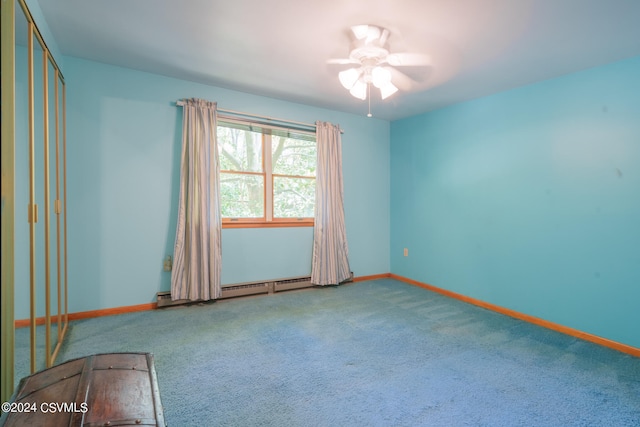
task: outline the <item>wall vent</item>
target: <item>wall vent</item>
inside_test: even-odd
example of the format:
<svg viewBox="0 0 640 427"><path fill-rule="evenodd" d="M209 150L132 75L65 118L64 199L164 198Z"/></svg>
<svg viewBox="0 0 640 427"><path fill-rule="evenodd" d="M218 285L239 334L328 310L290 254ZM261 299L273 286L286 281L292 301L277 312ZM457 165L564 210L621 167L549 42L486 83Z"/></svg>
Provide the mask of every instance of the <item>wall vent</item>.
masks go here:
<svg viewBox="0 0 640 427"><path fill-rule="evenodd" d="M244 283L228 286L222 286L222 294L220 298L221 299L252 295L268 293L269 291L269 282L250 282L248 283Z"/></svg>
<svg viewBox="0 0 640 427"><path fill-rule="evenodd" d="M312 286L310 276L302 277L282 279L274 282L273 287L273 292L276 292L289 290L307 288Z"/></svg>
<svg viewBox="0 0 640 427"><path fill-rule="evenodd" d="M160 308L171 306L187 304L191 302L188 300L181 300L173 301L171 298L171 294L169 290L165 292L157 292L157 307Z"/></svg>
<svg viewBox="0 0 640 427"><path fill-rule="evenodd" d="M271 281L251 282L235 284L222 287L222 295L219 299L223 299L260 294L272 294L276 292L292 290L312 287L310 276L286 278ZM197 301L182 300L172 301L170 291L157 292L157 307L160 308L193 303L197 303ZM349 282L353 280L353 273L351 273L351 277L344 282Z"/></svg>

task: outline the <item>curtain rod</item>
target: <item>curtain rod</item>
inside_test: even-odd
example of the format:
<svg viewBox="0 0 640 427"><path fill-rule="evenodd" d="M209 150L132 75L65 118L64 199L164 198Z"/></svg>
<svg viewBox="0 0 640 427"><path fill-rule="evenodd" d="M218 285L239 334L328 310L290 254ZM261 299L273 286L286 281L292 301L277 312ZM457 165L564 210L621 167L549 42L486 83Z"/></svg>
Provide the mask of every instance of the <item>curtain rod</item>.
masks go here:
<svg viewBox="0 0 640 427"><path fill-rule="evenodd" d="M218 109L217 111L223 114L230 114L235 116L239 116L251 119L252 118L270 121L279 123L284 124L289 124L302 126L310 128L315 131L317 125L307 123L275 118L267 116L253 114L224 109ZM177 106L184 106L185 102L183 100L179 100L175 102ZM341 128L339 133L345 133Z"/></svg>

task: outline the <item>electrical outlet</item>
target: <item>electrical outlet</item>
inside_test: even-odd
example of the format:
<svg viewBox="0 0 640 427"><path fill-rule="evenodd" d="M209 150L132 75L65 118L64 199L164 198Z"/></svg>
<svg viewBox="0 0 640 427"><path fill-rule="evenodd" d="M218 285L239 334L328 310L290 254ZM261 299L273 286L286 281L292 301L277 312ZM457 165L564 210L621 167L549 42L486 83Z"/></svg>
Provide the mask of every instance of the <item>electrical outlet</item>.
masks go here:
<svg viewBox="0 0 640 427"><path fill-rule="evenodd" d="M164 261L163 263L163 267L164 271L168 271L167 272L172 270L172 258L171 256L167 256Z"/></svg>
<svg viewBox="0 0 640 427"><path fill-rule="evenodd" d="M404 248L403 256L404 255L406 258L408 255L408 248Z"/></svg>

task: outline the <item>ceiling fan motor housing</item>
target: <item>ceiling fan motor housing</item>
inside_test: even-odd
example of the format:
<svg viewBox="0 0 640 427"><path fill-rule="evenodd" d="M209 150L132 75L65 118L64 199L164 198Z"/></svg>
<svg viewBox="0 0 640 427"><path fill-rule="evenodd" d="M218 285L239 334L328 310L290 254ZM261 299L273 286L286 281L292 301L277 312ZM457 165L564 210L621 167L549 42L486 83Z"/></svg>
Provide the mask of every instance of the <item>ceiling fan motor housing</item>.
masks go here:
<svg viewBox="0 0 640 427"><path fill-rule="evenodd" d="M352 49L349 56L352 60L360 62L365 66L374 66L384 62L389 54L389 50L387 44L387 39L390 32L386 29L374 26L367 26L367 31L363 33L359 33L354 29L355 40L352 45Z"/></svg>
<svg viewBox="0 0 640 427"><path fill-rule="evenodd" d="M383 47L372 46L355 47L350 53L349 57L353 60L361 63L365 66L374 66L384 62L389 54L389 51Z"/></svg>

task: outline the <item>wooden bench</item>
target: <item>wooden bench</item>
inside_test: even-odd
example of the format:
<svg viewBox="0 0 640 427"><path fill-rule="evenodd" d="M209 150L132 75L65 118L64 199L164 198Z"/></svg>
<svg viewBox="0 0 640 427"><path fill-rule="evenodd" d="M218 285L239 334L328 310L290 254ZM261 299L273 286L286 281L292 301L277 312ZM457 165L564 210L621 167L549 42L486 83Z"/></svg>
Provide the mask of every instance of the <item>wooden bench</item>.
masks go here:
<svg viewBox="0 0 640 427"><path fill-rule="evenodd" d="M153 358L150 353L111 353L94 355L65 362L22 379L14 398L4 426L82 426L86 427L103 426L165 426Z"/></svg>

